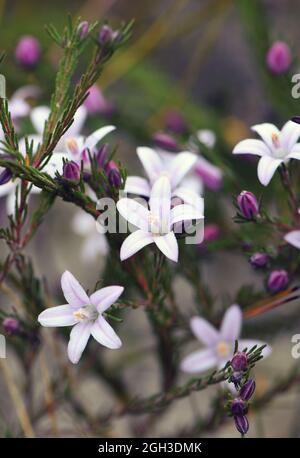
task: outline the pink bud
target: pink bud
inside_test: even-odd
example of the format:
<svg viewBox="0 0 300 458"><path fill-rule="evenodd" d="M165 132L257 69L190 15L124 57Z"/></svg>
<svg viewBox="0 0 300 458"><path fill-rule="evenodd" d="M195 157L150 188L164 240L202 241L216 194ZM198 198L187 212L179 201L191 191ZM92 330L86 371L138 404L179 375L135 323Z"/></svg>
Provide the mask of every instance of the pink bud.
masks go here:
<svg viewBox="0 0 300 458"><path fill-rule="evenodd" d="M290 49L288 45L284 42L280 41L275 41L267 53L266 61L267 59L267 65L271 72L275 74L281 74L287 71L291 64L292 59Z"/></svg>
<svg viewBox="0 0 300 458"><path fill-rule="evenodd" d="M39 42L35 37L31 36L23 36L17 44L15 52L15 56L18 63L22 66L26 68L32 68L37 65L41 55L41 50Z"/></svg>

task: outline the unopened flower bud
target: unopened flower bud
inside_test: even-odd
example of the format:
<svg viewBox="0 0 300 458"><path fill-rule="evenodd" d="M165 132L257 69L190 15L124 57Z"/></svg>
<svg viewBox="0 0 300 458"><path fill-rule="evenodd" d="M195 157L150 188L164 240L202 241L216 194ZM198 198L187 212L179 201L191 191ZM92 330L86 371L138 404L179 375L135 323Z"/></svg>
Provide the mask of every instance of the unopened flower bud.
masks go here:
<svg viewBox="0 0 300 458"><path fill-rule="evenodd" d="M258 252L258 253L253 254L250 258L249 261L252 266L256 268L261 268L265 267L268 263L269 261L269 257L267 254Z"/></svg>
<svg viewBox="0 0 300 458"><path fill-rule="evenodd" d="M255 390L256 386L256 384L254 380L253 379L249 379L242 387L239 393L239 395L244 401L248 401L252 396Z"/></svg>
<svg viewBox="0 0 300 458"><path fill-rule="evenodd" d="M83 39L88 35L89 31L89 23L87 21L83 21L78 25L77 32L80 39Z"/></svg>
<svg viewBox="0 0 300 458"><path fill-rule="evenodd" d="M102 26L99 33L98 40L101 45L104 45L110 42L114 39L115 35L115 33L111 27L106 24Z"/></svg>
<svg viewBox="0 0 300 458"><path fill-rule="evenodd" d="M235 371L230 377L229 381L232 383L236 384L235 385L239 384L241 380L243 375L242 374L241 372L237 371Z"/></svg>
<svg viewBox="0 0 300 458"><path fill-rule="evenodd" d="M250 220L254 218L258 213L259 211L259 207L258 202L255 196L252 192L246 191L242 191L239 195L237 199L237 202L240 210L242 214L245 218Z"/></svg>
<svg viewBox="0 0 300 458"><path fill-rule="evenodd" d="M96 158L99 168L104 168L106 165L108 157L109 152L109 148L108 144L103 144L99 149L96 155Z"/></svg>
<svg viewBox="0 0 300 458"><path fill-rule="evenodd" d="M242 435L246 434L249 429L249 423L247 417L244 415L240 415L242 416L238 416L234 417L235 423L235 425L237 429Z"/></svg>
<svg viewBox="0 0 300 458"><path fill-rule="evenodd" d="M16 334L19 330L19 322L17 319L8 317L4 319L2 324L5 332L10 335Z"/></svg>
<svg viewBox="0 0 300 458"><path fill-rule="evenodd" d="M231 367L232 367L234 371L242 371L246 369L248 364L248 359L246 353L242 352L236 352L233 357L231 361Z"/></svg>
<svg viewBox="0 0 300 458"><path fill-rule="evenodd" d="M243 399L239 398L237 398L233 400L231 404L231 411L234 416L243 416L246 412L247 414L247 406Z"/></svg>
<svg viewBox="0 0 300 458"><path fill-rule="evenodd" d="M157 133L153 135L153 140L156 146L162 149L175 152L178 151L178 146L176 141L171 135L161 132L157 132Z"/></svg>
<svg viewBox="0 0 300 458"><path fill-rule="evenodd" d="M270 291L274 292L278 292L284 289L285 289L289 282L289 278L288 273L287 271L282 269L283 270L275 270L270 273L267 284Z"/></svg>
<svg viewBox="0 0 300 458"><path fill-rule="evenodd" d="M209 224L204 227L204 236L203 241L205 242L209 242L214 241L218 239L220 235L220 231L219 227L215 224Z"/></svg>
<svg viewBox="0 0 300 458"><path fill-rule="evenodd" d="M22 66L27 69L35 67L40 59L41 53L41 49L39 41L35 37L27 35L21 38L17 44L15 52L16 61Z"/></svg>
<svg viewBox="0 0 300 458"><path fill-rule="evenodd" d="M214 191L218 191L222 187L223 181L223 174L220 168L214 165L208 161L203 157L199 157L196 164L194 169L196 174L200 177L206 187Z"/></svg>
<svg viewBox="0 0 300 458"><path fill-rule="evenodd" d="M121 185L121 175L117 166L115 162L113 161L109 161L106 167L106 172L108 179L109 182L112 187L119 188Z"/></svg>
<svg viewBox="0 0 300 458"><path fill-rule="evenodd" d="M63 167L63 177L67 180L69 180L75 182L79 182L80 178L80 168L78 164L76 162L72 161L69 161L65 163Z"/></svg>
<svg viewBox="0 0 300 458"><path fill-rule="evenodd" d="M287 71L291 64L292 59L290 49L288 45L284 42L280 41L275 41L269 50L266 57L267 65L270 71L275 74L281 74Z"/></svg>
<svg viewBox="0 0 300 458"><path fill-rule="evenodd" d="M3 185L10 181L10 180L12 177L12 173L9 169L5 168L0 174L0 185Z"/></svg>

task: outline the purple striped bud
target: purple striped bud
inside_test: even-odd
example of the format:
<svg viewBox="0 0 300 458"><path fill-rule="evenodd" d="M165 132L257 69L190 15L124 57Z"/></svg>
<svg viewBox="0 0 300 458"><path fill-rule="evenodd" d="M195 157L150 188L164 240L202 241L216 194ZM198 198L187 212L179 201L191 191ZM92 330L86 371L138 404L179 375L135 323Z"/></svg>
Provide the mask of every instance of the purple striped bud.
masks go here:
<svg viewBox="0 0 300 458"><path fill-rule="evenodd" d="M256 268L261 268L265 267L268 263L269 261L269 257L267 254L258 252L258 253L253 254L250 258L249 261L252 266Z"/></svg>
<svg viewBox="0 0 300 458"><path fill-rule="evenodd" d="M178 146L176 140L170 135L162 132L158 132L153 135L153 141L156 146L162 149L175 152L178 151Z"/></svg>
<svg viewBox="0 0 300 458"><path fill-rule="evenodd" d="M239 394L242 399L242 400L247 401L251 398L256 388L256 384L254 380L253 379L249 379L242 387L240 390Z"/></svg>
<svg viewBox="0 0 300 458"><path fill-rule="evenodd" d="M266 59L267 65L270 71L275 74L281 74L287 71L291 64L292 59L290 49L288 45L284 42L280 41L275 41L269 50Z"/></svg>
<svg viewBox="0 0 300 458"><path fill-rule="evenodd" d="M237 398L233 400L231 404L231 411L234 417L239 416L243 416L246 412L247 414L247 406L243 399Z"/></svg>
<svg viewBox="0 0 300 458"><path fill-rule="evenodd" d="M121 185L121 175L117 166L115 162L113 161L109 161L106 167L106 172L108 179L109 182L112 187L119 188Z"/></svg>
<svg viewBox="0 0 300 458"><path fill-rule="evenodd" d="M99 149L96 155L96 159L99 166L99 168L104 168L106 165L108 157L109 152L109 148L108 144L103 144Z"/></svg>
<svg viewBox="0 0 300 458"><path fill-rule="evenodd" d="M246 369L248 364L248 359L246 353L242 352L236 352L233 357L231 361L231 367L232 367L234 371L242 371Z"/></svg>
<svg viewBox="0 0 300 458"><path fill-rule="evenodd" d="M10 180L12 177L12 173L9 169L5 168L0 174L0 185L3 185L10 181Z"/></svg>
<svg viewBox="0 0 300 458"><path fill-rule="evenodd" d="M239 195L237 199L237 202L240 210L243 216L247 219L252 220L257 215L259 211L259 207L258 202L255 196L252 192L246 191L242 191Z"/></svg>
<svg viewBox="0 0 300 458"><path fill-rule="evenodd" d="M80 168L78 164L76 162L72 161L69 161L65 163L63 167L63 177L67 180L69 180L75 182L79 182L80 178Z"/></svg>
<svg viewBox="0 0 300 458"><path fill-rule="evenodd" d="M98 42L102 45L106 45L106 44L111 42L115 37L115 33L111 27L105 24L101 28L98 37Z"/></svg>
<svg viewBox="0 0 300 458"><path fill-rule="evenodd" d="M5 332L10 335L12 335L16 334L19 330L19 322L17 319L8 317L4 319L2 324Z"/></svg>
<svg viewBox="0 0 300 458"><path fill-rule="evenodd" d="M83 39L88 35L89 31L89 23L87 21L83 21L78 25L77 32L80 39Z"/></svg>
<svg viewBox="0 0 300 458"><path fill-rule="evenodd" d="M247 417L244 415L240 415L242 416L238 416L234 417L235 423L235 425L237 429L242 435L246 434L249 429L249 423Z"/></svg>
<svg viewBox="0 0 300 458"><path fill-rule="evenodd" d="M40 59L41 53L41 49L39 41L35 37L27 35L21 38L17 44L15 52L15 57L17 62L26 69L30 69L36 66Z"/></svg>
<svg viewBox="0 0 300 458"><path fill-rule="evenodd" d="M273 292L278 292L284 289L285 289L289 282L289 278L288 273L287 271L282 269L283 270L275 270L270 273L267 284L269 290Z"/></svg>

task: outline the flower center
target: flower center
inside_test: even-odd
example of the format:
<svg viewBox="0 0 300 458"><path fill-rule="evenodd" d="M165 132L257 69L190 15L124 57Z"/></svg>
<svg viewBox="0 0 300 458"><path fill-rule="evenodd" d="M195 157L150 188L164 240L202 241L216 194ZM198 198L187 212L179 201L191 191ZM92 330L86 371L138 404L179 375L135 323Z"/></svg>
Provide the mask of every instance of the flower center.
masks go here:
<svg viewBox="0 0 300 458"><path fill-rule="evenodd" d="M273 132L271 136L272 142L274 148L273 152L275 157L279 159L284 157L286 156L286 152L284 148L281 147L279 135L275 132Z"/></svg>
<svg viewBox="0 0 300 458"><path fill-rule="evenodd" d="M97 318L99 314L98 313L95 306L91 304L84 306L75 311L73 314L76 319L77 320L81 322L82 321L95 321Z"/></svg>
<svg viewBox="0 0 300 458"><path fill-rule="evenodd" d="M78 147L77 142L75 138L70 138L66 140L66 143L69 149L73 155L77 155L78 153Z"/></svg>
<svg viewBox="0 0 300 458"><path fill-rule="evenodd" d="M160 174L159 176L162 177L167 177L171 182L171 177L169 172L167 170L163 170Z"/></svg>
<svg viewBox="0 0 300 458"><path fill-rule="evenodd" d="M227 342L223 341L222 341L218 343L216 348L218 356L221 358L227 357L229 355L231 348L231 347Z"/></svg>

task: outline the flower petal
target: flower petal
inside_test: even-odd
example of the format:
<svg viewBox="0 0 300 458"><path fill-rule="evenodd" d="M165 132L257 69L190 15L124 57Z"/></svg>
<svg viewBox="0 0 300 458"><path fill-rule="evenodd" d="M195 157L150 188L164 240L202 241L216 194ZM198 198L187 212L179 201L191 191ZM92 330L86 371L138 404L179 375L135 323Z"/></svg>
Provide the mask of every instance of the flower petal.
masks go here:
<svg viewBox="0 0 300 458"><path fill-rule="evenodd" d="M151 190L149 203L151 215L152 215L155 221L156 219L159 226L160 232L165 233L169 232L170 226L171 195L171 184L169 178L165 176L162 176L156 180Z"/></svg>
<svg viewBox="0 0 300 458"><path fill-rule="evenodd" d="M289 122L286 122L281 131L281 142L283 147L289 152L293 147L296 143L300 135L300 125L292 121L287 121Z"/></svg>
<svg viewBox="0 0 300 458"><path fill-rule="evenodd" d="M144 178L136 176L131 176L127 177L124 189L125 192L139 195L147 197L149 197L150 193L150 189L149 182Z"/></svg>
<svg viewBox="0 0 300 458"><path fill-rule="evenodd" d="M266 344L263 342L258 340L246 339L241 339L239 342L239 351L243 351L246 347L248 351L256 345L259 347ZM262 356L265 358L269 356L271 354L272 350L272 348L268 345L263 349L262 354Z"/></svg>
<svg viewBox="0 0 300 458"><path fill-rule="evenodd" d="M75 325L72 330L70 334L70 339L68 345L68 354L70 361L74 364L78 363L83 352L88 342L90 336L93 323L92 321L84 321Z"/></svg>
<svg viewBox="0 0 300 458"><path fill-rule="evenodd" d="M86 305L90 303L88 296L83 288L77 280L69 271L65 271L61 278L61 285L65 298L70 305L74 307L80 307Z"/></svg>
<svg viewBox="0 0 300 458"><path fill-rule="evenodd" d="M242 313L240 307L237 305L232 305L226 312L223 318L221 326L220 333L223 339L227 341L233 341L237 340L239 336L241 331L242 319Z"/></svg>
<svg viewBox="0 0 300 458"><path fill-rule="evenodd" d="M299 249L300 249L300 230L295 230L288 233L284 236L284 240L293 246Z"/></svg>
<svg viewBox="0 0 300 458"><path fill-rule="evenodd" d="M68 137L75 137L79 135L82 129L87 116L87 111L86 109L82 104L77 110L75 114L73 122L69 128L65 133L62 138L63 139L67 138Z"/></svg>
<svg viewBox="0 0 300 458"><path fill-rule="evenodd" d="M40 313L38 317L38 320L41 325L47 327L52 327L71 326L77 323L73 313L74 311L70 305L66 304L67 305L63 305L49 308Z"/></svg>
<svg viewBox="0 0 300 458"><path fill-rule="evenodd" d="M156 180L164 169L163 164L159 156L156 151L148 147L137 147L137 154L144 168L146 173L148 176L150 181L153 182Z"/></svg>
<svg viewBox="0 0 300 458"><path fill-rule="evenodd" d="M94 305L95 305L99 313L103 313L106 310L113 304L114 304L123 292L124 291L124 287L118 286L109 286L107 287L101 288L101 289L93 293L90 297L90 302Z"/></svg>
<svg viewBox="0 0 300 458"><path fill-rule="evenodd" d="M237 144L233 150L233 154L246 154L262 156L270 156L271 152L269 148L267 147L263 141L255 139L246 139L241 141Z"/></svg>
<svg viewBox="0 0 300 458"><path fill-rule="evenodd" d="M176 155L175 159L171 162L169 170L171 183L173 189L181 182L184 177L192 168L195 164L197 160L197 156L195 154L188 152L182 152Z"/></svg>
<svg viewBox="0 0 300 458"><path fill-rule="evenodd" d="M210 349L199 350L192 353L183 359L180 366L181 370L187 373L198 373L203 372L216 366L217 360L214 350Z"/></svg>
<svg viewBox="0 0 300 458"><path fill-rule="evenodd" d="M70 159L68 153L61 153L57 152L52 154L51 158L43 168L42 171L47 173L48 174L53 178L55 178L56 174L56 172L58 172L62 174L63 170L63 160L66 159Z"/></svg>
<svg viewBox="0 0 300 458"><path fill-rule="evenodd" d="M137 230L128 236L124 241L121 247L120 253L120 257L121 261L125 260L133 255L144 247L154 242L152 234L145 232L141 230Z"/></svg>
<svg viewBox="0 0 300 458"><path fill-rule="evenodd" d="M127 198L121 198L117 203L117 208L122 217L126 219L129 223L135 226L144 231L147 231L149 227L149 218L150 214L148 209L135 199Z"/></svg>
<svg viewBox="0 0 300 458"><path fill-rule="evenodd" d="M178 222L203 219L204 217L202 213L195 208L190 205L186 204L181 204L183 205L178 205L174 207L171 211L171 225L172 225Z"/></svg>
<svg viewBox="0 0 300 458"><path fill-rule="evenodd" d="M204 212L204 199L197 193L193 190L182 186L174 190L173 195L178 197L185 202L185 203L190 205L196 209L203 214Z"/></svg>
<svg viewBox="0 0 300 458"><path fill-rule="evenodd" d="M92 336L101 344L108 348L113 349L117 349L122 346L122 342L108 322L104 318L103 316L99 316L97 320L93 325L91 331Z"/></svg>
<svg viewBox="0 0 300 458"><path fill-rule="evenodd" d="M258 167L257 171L259 180L264 186L267 186L272 178L275 172L278 167L283 161L280 159L275 159L266 155L259 160Z"/></svg>
<svg viewBox="0 0 300 458"><path fill-rule="evenodd" d="M153 240L154 242L162 253L168 258L175 262L178 262L178 244L174 232L169 232L168 234L160 236L153 236Z"/></svg>
<svg viewBox="0 0 300 458"><path fill-rule="evenodd" d="M116 129L116 127L112 125L108 125L100 128L87 137L85 143L85 147L89 149L92 153L98 142L107 135L111 132Z"/></svg>
<svg viewBox="0 0 300 458"><path fill-rule="evenodd" d="M32 109L30 114L30 118L35 130L38 134L42 135L44 129L45 123L47 120L50 113L50 108L47 106L39 106Z"/></svg>
<svg viewBox="0 0 300 458"><path fill-rule="evenodd" d="M190 322L191 329L196 338L201 341L204 345L209 346L214 346L220 339L220 335L214 326L211 325L208 321L203 318L199 317L193 317Z"/></svg>
<svg viewBox="0 0 300 458"><path fill-rule="evenodd" d="M274 147L273 139L274 133L279 139L281 138L281 134L277 127L273 124L269 123L264 123L256 125L255 125L250 128L257 133L262 139L264 141L271 151L273 151Z"/></svg>
<svg viewBox="0 0 300 458"><path fill-rule="evenodd" d="M295 159L300 160L300 143L296 143L291 149L290 153L288 154L286 158L289 159ZM299 126L300 128L300 125Z"/></svg>

